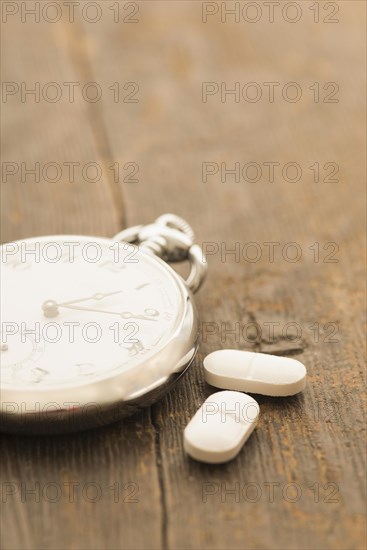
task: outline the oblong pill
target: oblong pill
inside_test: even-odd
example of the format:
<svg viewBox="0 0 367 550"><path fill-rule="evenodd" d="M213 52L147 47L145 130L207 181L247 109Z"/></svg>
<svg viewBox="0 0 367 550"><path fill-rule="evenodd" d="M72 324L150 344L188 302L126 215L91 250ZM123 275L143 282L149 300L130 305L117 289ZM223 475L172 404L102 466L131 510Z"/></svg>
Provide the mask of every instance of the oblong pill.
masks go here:
<svg viewBox="0 0 367 550"><path fill-rule="evenodd" d="M222 391L212 395L205 401L184 430L184 449L194 459L208 463L222 463L233 459L238 453L256 426L260 411L258 403L251 397L243 393L230 391Z"/></svg>
<svg viewBox="0 0 367 550"><path fill-rule="evenodd" d="M302 363L294 359L259 353L236 350L218 350L208 355L203 361L205 378L208 383L219 388L261 394L269 396L288 396L293 395L303 390L306 384L306 368Z"/></svg>

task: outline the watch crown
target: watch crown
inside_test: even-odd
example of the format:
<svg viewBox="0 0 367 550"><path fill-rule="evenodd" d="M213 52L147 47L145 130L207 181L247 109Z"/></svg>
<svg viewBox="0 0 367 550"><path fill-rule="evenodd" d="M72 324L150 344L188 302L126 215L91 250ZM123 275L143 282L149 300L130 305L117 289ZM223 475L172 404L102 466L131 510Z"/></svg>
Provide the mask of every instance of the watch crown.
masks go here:
<svg viewBox="0 0 367 550"><path fill-rule="evenodd" d="M174 262L188 260L191 266L191 270L186 282L189 288L194 292L200 287L206 275L207 267L205 256L200 246L194 243L194 233L190 225L182 218L173 214L168 213L160 216L152 224L135 226L123 230L112 238L116 241L122 241L134 244L143 250L148 251L158 256L168 262Z"/></svg>

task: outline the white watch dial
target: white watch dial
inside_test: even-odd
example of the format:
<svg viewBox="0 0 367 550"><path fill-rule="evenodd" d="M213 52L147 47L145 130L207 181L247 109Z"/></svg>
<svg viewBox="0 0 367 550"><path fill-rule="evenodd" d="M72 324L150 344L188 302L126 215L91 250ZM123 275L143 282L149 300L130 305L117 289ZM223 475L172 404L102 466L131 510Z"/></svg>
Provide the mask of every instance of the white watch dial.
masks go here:
<svg viewBox="0 0 367 550"><path fill-rule="evenodd" d="M183 297L175 278L155 257L142 253L130 245L114 243L110 240L70 236L59 236L25 240L1 246L1 334L0 353L2 386L18 388L48 388L83 384L106 378L143 362L166 344L180 321Z"/></svg>

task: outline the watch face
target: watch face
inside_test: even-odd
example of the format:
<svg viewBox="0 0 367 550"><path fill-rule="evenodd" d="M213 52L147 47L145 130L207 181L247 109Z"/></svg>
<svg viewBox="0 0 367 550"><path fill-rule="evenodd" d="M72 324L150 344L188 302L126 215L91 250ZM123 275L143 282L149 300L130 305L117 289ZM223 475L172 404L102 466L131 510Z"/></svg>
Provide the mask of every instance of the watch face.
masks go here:
<svg viewBox="0 0 367 550"><path fill-rule="evenodd" d="M130 370L144 363L167 344L182 320L184 297L177 279L163 262L129 244L87 237L57 236L19 241L1 246L1 338L0 351L2 387L14 390L53 390L97 382Z"/></svg>

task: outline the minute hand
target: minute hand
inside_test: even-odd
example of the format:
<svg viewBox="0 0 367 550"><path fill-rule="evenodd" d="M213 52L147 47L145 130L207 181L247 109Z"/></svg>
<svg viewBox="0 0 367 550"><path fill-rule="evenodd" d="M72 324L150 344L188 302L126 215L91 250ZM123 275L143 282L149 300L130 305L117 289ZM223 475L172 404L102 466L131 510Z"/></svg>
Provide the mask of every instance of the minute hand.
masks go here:
<svg viewBox="0 0 367 550"><path fill-rule="evenodd" d="M103 313L112 315L116 315L126 319L132 318L152 321L156 321L158 319L155 319L150 316L134 314L130 312L119 312L89 308L63 304L58 304L59 307L62 307L67 309L71 309L79 311L86 311L90 312Z"/></svg>

